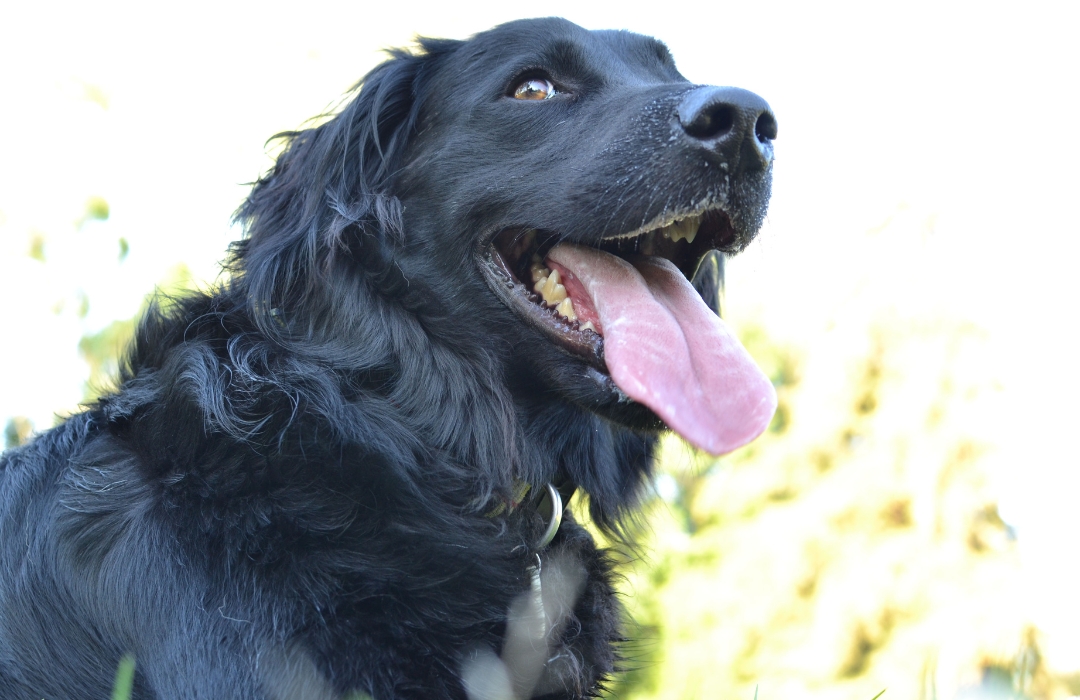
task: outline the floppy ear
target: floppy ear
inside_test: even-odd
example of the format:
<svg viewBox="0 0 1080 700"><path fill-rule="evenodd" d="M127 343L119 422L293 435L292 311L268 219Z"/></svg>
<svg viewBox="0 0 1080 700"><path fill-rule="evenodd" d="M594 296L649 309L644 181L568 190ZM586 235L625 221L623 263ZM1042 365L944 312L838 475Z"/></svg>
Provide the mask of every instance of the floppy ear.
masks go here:
<svg viewBox="0 0 1080 700"><path fill-rule="evenodd" d="M400 162L415 127L427 77L433 72L433 64L460 42L426 40L417 54L401 50L390 50L391 58L375 68L353 88L354 98L337 114L318 127L276 135L286 145L272 169L255 183L252 192L233 218L245 228L246 238L233 245L227 267L246 287L249 310L262 331L276 336L274 319L279 309L299 309L311 302L322 279L340 258L352 259L378 289L400 285L400 276L392 262L403 238L401 202L390 192L391 179Z"/></svg>

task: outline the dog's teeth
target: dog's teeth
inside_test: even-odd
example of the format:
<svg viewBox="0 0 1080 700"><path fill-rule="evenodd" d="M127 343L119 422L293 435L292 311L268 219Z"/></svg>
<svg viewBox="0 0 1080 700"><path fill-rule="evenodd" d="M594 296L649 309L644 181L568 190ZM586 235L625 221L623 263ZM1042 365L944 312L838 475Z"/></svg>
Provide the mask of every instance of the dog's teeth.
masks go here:
<svg viewBox="0 0 1080 700"><path fill-rule="evenodd" d="M577 316L571 299L567 297L562 300L555 309L559 314L571 321L576 321Z"/></svg>
<svg viewBox="0 0 1080 700"><path fill-rule="evenodd" d="M687 219L681 220L674 223L673 227L677 229L677 234L672 236L673 240L686 240L691 243L694 237L696 237L697 227L696 218L692 217Z"/></svg>
<svg viewBox="0 0 1080 700"><path fill-rule="evenodd" d="M587 330L591 331L596 332L594 324L590 321L580 325L580 330L584 331Z"/></svg>
<svg viewBox="0 0 1080 700"><path fill-rule="evenodd" d="M547 278L541 292L540 292L545 302L549 304L557 304L563 301L567 297L565 287L560 282L561 278L558 270L554 270Z"/></svg>
<svg viewBox="0 0 1080 700"><path fill-rule="evenodd" d="M543 290L547 282L548 278L546 275L540 277L536 280L534 284L533 289L537 294L543 295Z"/></svg>
<svg viewBox="0 0 1080 700"><path fill-rule="evenodd" d="M539 292L540 290L535 288L535 284L540 282L549 275L551 271L544 265L543 260L537 253L533 253L530 263L530 273L534 286L535 291Z"/></svg>
<svg viewBox="0 0 1080 700"><path fill-rule="evenodd" d="M684 238L688 243L692 243L696 237L700 223L700 217L691 217L683 222L684 228Z"/></svg>
<svg viewBox="0 0 1080 700"><path fill-rule="evenodd" d="M539 266L534 265L530 269L531 278L534 284L545 278L550 274L550 270L543 266Z"/></svg>
<svg viewBox="0 0 1080 700"><path fill-rule="evenodd" d="M551 286L550 292L545 286L544 298L546 302L550 304L557 304L567 299L567 296L564 285L559 284ZM548 283L550 285L550 277Z"/></svg>
<svg viewBox="0 0 1080 700"><path fill-rule="evenodd" d="M696 237L701 218L696 216L674 222L663 228L660 231L665 237L675 242L685 240L691 244Z"/></svg>

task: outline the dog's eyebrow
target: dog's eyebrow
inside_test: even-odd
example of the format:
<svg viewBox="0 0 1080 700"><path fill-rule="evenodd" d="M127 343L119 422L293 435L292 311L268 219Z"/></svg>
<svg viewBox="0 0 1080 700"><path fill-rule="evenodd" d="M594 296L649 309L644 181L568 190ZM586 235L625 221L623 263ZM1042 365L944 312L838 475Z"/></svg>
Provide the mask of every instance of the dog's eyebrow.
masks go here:
<svg viewBox="0 0 1080 700"><path fill-rule="evenodd" d="M580 42L565 38L553 39L537 53L523 58L519 69L542 68L550 72L554 78L566 78L593 88L625 75L625 69L604 71L600 67L604 65L617 66L627 61L669 70L675 68L674 58L665 44L655 39L617 30L594 32L608 41L584 45Z"/></svg>
<svg viewBox="0 0 1080 700"><path fill-rule="evenodd" d="M578 43L568 39L557 39L548 44L537 56L539 64L558 76L568 77L572 76L577 79L591 82L600 80L600 76L591 66L591 62L582 46Z"/></svg>

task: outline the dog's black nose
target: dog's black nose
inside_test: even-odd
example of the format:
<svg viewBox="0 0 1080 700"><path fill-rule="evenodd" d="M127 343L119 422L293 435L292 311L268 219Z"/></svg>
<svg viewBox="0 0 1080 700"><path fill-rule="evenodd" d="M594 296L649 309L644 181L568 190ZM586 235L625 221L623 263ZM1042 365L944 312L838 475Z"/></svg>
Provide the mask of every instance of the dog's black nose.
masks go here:
<svg viewBox="0 0 1080 700"><path fill-rule="evenodd" d="M766 170L773 160L773 141L777 134L777 121L767 102L756 94L740 88L707 86L695 89L684 96L678 107L679 122L684 132L702 146L719 154L735 166L733 174Z"/></svg>

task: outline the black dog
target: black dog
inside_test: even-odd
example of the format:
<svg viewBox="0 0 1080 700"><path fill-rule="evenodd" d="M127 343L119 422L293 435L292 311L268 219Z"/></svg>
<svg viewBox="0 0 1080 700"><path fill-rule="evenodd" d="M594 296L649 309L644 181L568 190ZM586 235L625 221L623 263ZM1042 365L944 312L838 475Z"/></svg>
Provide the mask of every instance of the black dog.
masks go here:
<svg viewBox="0 0 1080 700"><path fill-rule="evenodd" d="M775 119L762 99L742 90L690 85L660 42L625 32L589 32L560 19L511 22L467 41L424 40L418 53L398 52L370 73L341 112L314 128L284 135L284 151L237 214L248 235L231 250L228 282L213 291L159 302L142 320L117 392L2 458L0 488L0 698L105 698L122 655L134 655L137 698L526 698L581 698L599 694L617 667L621 612L613 591L610 559L560 505L581 489L597 526L616 535L648 482L655 434L666 424L708 452L723 453L753 438L769 422L775 399L770 386L718 318L722 252L739 252L760 227L769 195Z"/></svg>

